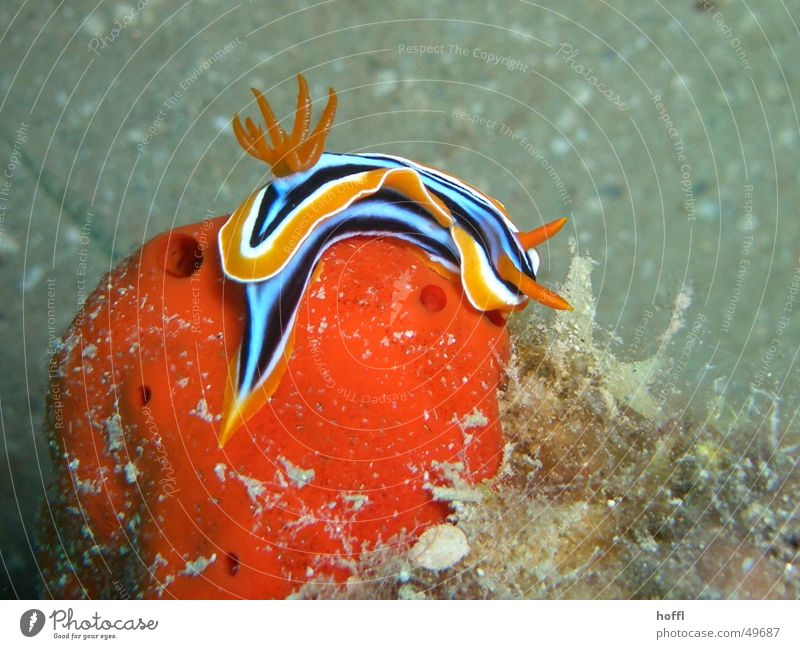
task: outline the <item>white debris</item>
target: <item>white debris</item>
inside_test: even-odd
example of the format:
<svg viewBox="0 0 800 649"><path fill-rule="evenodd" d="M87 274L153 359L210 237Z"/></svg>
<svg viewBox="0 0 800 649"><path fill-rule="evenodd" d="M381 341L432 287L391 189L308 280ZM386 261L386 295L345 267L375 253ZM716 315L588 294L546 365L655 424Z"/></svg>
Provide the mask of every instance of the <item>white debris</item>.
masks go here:
<svg viewBox="0 0 800 649"><path fill-rule="evenodd" d="M187 561L183 573L188 576L196 576L202 573L207 567L215 562L217 558L216 552L214 553L208 558L201 556L193 561Z"/></svg>
<svg viewBox="0 0 800 649"><path fill-rule="evenodd" d="M460 424L462 430L468 430L472 428L479 428L487 425L489 422L488 418L479 410L475 407L472 412L464 416L460 421L454 416L453 423Z"/></svg>
<svg viewBox="0 0 800 649"><path fill-rule="evenodd" d="M259 504L259 499L266 491L266 489L261 481L244 475L238 474L237 477L245 486L248 492L248 496L253 503L257 505Z"/></svg>
<svg viewBox="0 0 800 649"><path fill-rule="evenodd" d="M214 470L216 475L220 482L226 482L226 476L225 472L227 467L224 463L219 463L215 466Z"/></svg>
<svg viewBox="0 0 800 649"><path fill-rule="evenodd" d="M126 481L130 484L135 484L140 473L140 472L133 462L128 462L125 466L125 473Z"/></svg>
<svg viewBox="0 0 800 649"><path fill-rule="evenodd" d="M107 438L108 448L111 452L121 450L124 446L124 437L121 419L118 411L115 411L113 415L105 420L105 429Z"/></svg>
<svg viewBox="0 0 800 649"><path fill-rule="evenodd" d="M460 561L468 554L470 549L464 532L456 526L446 524L442 524L433 527L424 532L409 552L409 559L415 565L429 570L438 571L448 569Z"/></svg>
<svg viewBox="0 0 800 649"><path fill-rule="evenodd" d="M433 500L439 502L445 502L476 503L483 501L483 493L478 489L467 487L450 487L434 486L426 482L423 487L431 492Z"/></svg>
<svg viewBox="0 0 800 649"><path fill-rule="evenodd" d="M315 478L315 469L310 469L304 470L296 466L287 459L283 457L279 457L279 461L283 465L288 478L299 490Z"/></svg>
<svg viewBox="0 0 800 649"><path fill-rule="evenodd" d="M345 494L341 497L344 501L349 503L354 511L358 511L363 508L363 506L367 504L370 498L366 495L360 494Z"/></svg>
<svg viewBox="0 0 800 649"><path fill-rule="evenodd" d="M407 331L394 332L393 335L394 340L399 342L405 339L409 339L413 338L417 333L413 330L405 330Z"/></svg>
<svg viewBox="0 0 800 649"><path fill-rule="evenodd" d="M190 414L210 423L213 421L213 417L209 411L207 401L202 397L198 402L195 408L190 410L189 413Z"/></svg>

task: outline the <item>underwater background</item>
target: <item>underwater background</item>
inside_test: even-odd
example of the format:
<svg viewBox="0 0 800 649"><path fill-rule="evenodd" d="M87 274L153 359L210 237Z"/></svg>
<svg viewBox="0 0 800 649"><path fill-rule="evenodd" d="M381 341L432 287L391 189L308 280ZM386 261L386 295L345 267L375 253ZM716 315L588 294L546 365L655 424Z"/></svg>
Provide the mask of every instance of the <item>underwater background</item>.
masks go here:
<svg viewBox="0 0 800 649"><path fill-rule="evenodd" d="M800 227L797 222L798 180L800 3L732 0L501 2L184 2L5 2L0 4L0 168L0 343L0 419L4 460L0 469L0 591L3 597L36 597L42 588L35 555L37 517L51 473L44 419L49 353L101 276L151 237L170 228L228 213L266 177L264 167L246 162L230 131L231 115L252 109L248 88L260 87L287 115L294 102L296 73L303 72L316 99L332 85L340 97L338 120L328 139L329 150L390 152L448 170L502 201L522 230L567 215L566 231L543 248L540 279L576 304L574 317L531 307L512 324L517 350L503 398L505 431L511 443L509 488L496 498L458 512L481 570L426 582L421 575L412 597L798 597L798 519ZM363 567L367 585L353 596L393 596L382 578L398 568L391 564Z"/></svg>

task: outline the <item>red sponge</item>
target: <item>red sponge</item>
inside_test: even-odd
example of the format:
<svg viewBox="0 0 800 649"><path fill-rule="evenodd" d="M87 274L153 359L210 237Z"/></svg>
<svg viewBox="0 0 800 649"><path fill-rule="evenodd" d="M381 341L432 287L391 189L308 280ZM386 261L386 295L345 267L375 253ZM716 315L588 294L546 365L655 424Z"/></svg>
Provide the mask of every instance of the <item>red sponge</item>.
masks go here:
<svg viewBox="0 0 800 649"><path fill-rule="evenodd" d="M48 539L44 562L51 593L58 597L285 597L310 580L344 580L363 553L407 543L448 515L447 488L473 485L496 474L504 446L495 395L509 347L503 320L477 312L468 304L458 282L441 276L415 248L391 239L359 238L338 243L327 252L298 312L294 349L279 388L270 401L220 449L218 442L229 361L236 357L243 326L244 298L241 286L222 277L216 241L223 218L177 229L156 237L104 279L70 329L55 363L49 410L58 481L53 515L58 526Z"/></svg>

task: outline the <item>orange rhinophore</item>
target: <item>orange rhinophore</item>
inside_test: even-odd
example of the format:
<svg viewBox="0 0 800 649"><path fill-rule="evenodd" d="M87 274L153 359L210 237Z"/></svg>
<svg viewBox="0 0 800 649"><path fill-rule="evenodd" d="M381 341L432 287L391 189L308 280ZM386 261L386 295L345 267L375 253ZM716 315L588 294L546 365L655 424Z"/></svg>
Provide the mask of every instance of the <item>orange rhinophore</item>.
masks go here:
<svg viewBox="0 0 800 649"><path fill-rule="evenodd" d="M247 153L269 164L275 177L286 176L310 169L316 164L322 154L325 139L332 126L337 104L336 92L331 88L329 92L328 103L319 122L310 135L308 132L311 120L311 104L306 80L302 75L298 75L299 90L294 126L290 135L280 125L267 101L257 89L251 89L260 109L271 140L271 147L267 142L262 128L255 125L251 118L246 118L245 124L246 128L242 126L238 114L234 114L233 129L238 141Z"/></svg>

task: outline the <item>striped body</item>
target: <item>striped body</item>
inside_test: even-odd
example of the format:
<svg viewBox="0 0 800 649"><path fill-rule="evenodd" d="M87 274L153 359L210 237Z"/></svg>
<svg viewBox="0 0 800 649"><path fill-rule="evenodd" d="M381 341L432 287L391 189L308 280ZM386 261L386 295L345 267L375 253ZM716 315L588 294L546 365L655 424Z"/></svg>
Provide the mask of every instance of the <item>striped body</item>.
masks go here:
<svg viewBox="0 0 800 649"><path fill-rule="evenodd" d="M476 310L506 312L522 308L530 297L557 310L572 308L561 298L535 281L540 259L533 248L558 232L567 220L563 218L528 232L519 232L510 220L502 204L455 177L403 158L386 155L324 153L324 142L333 124L337 103L336 91L329 89L328 100L317 125L311 130L311 101L304 76L297 75L299 89L293 127L289 132L280 125L269 103L257 89L251 89L265 122L263 128L247 117L243 123L235 113L232 125L238 141L248 154L270 165L275 180L254 193L235 211L219 232L219 247L225 276L246 286L246 326L238 355L230 365L220 446L224 445L238 426L247 421L276 390L291 350L294 324L300 302L325 251L336 242L355 236L386 236L415 245L441 273L460 278L467 299Z"/></svg>
<svg viewBox="0 0 800 649"><path fill-rule="evenodd" d="M256 192L235 212L220 232L219 242L225 275L246 284L247 322L235 373L236 401L243 403L258 390L262 400L273 393L285 366L284 354L289 346L300 301L324 252L335 243L354 236L388 236L413 244L439 266L460 277L467 297L476 310L517 310L528 298L498 272L499 260L505 255L522 273L534 280L539 258L533 250L529 256L521 246L514 227L499 203L452 176L398 157L325 153L311 170L278 179Z"/></svg>

